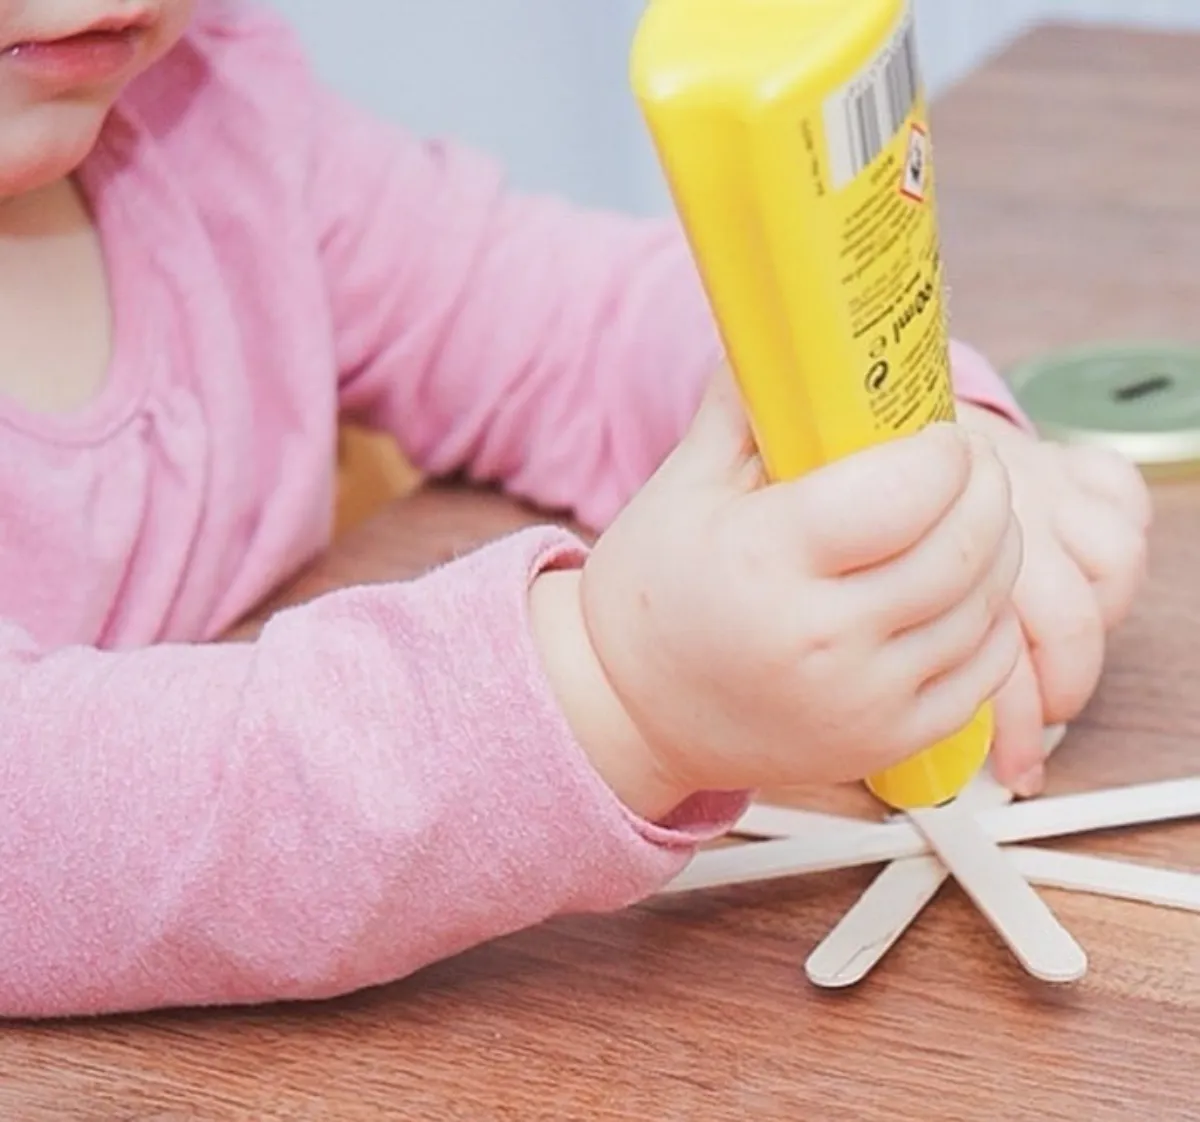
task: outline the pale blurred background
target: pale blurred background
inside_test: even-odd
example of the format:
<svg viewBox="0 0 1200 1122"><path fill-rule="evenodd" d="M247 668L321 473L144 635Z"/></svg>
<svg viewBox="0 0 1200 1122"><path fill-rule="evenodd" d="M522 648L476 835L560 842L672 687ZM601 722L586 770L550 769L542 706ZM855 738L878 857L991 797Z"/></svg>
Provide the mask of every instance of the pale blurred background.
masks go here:
<svg viewBox="0 0 1200 1122"><path fill-rule="evenodd" d="M450 134L486 149L503 160L516 187L560 191L579 201L643 213L659 213L669 204L626 83L628 45L644 0L337 0L273 0L300 30L323 76L368 106L422 133ZM1065 19L1164 28L1200 28L1200 0L916 0L923 59L929 88L936 95L1029 24L1042 19Z"/></svg>

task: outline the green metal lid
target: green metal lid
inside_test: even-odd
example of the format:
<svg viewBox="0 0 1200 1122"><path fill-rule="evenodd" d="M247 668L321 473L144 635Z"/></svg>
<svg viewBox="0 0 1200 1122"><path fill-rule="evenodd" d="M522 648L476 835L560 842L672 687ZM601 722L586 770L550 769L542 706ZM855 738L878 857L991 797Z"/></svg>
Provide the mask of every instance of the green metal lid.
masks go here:
<svg viewBox="0 0 1200 1122"><path fill-rule="evenodd" d="M1152 474L1200 470L1200 349L1167 343L1133 343L1122 345L1102 345L1055 352L1018 365L1007 373L1007 380L1021 406L1044 437L1065 442L1105 444L1117 450Z"/></svg>

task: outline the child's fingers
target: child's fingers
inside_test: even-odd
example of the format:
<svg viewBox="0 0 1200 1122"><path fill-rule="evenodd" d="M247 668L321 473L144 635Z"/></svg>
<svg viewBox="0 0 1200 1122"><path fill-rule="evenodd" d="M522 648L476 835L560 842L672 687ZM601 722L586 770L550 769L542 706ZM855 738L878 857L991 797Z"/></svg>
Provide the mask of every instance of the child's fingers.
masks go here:
<svg viewBox="0 0 1200 1122"><path fill-rule="evenodd" d="M1149 490L1140 472L1120 454L1110 449L1088 445L1066 446L1062 451L1068 473L1080 488L1099 499L1113 504L1141 530L1146 530L1152 522L1153 506Z"/></svg>
<svg viewBox="0 0 1200 1122"><path fill-rule="evenodd" d="M876 608L880 638L931 624L978 594L988 601L1006 600L1015 583L1021 563L1022 543L1020 526L1013 515L1007 471L995 456L979 455L967 487L940 522L910 550L886 564L851 575L840 583Z"/></svg>
<svg viewBox="0 0 1200 1122"><path fill-rule="evenodd" d="M754 496L763 533L775 535L811 575L833 577L877 565L908 550L936 526L967 487L975 458L965 433L953 426L937 425L910 437L893 440L835 461L792 483L773 487Z"/></svg>
<svg viewBox="0 0 1200 1122"><path fill-rule="evenodd" d="M1063 546L1092 584L1105 627L1113 628L1128 614L1146 570L1146 538L1142 531L1130 523L1126 516L1109 502L1084 493L1080 493L1058 507L1055 529Z"/></svg>
<svg viewBox="0 0 1200 1122"><path fill-rule="evenodd" d="M677 452L676 467L683 466L690 475L711 482L724 482L750 462L757 462L757 453L752 433L740 394L731 371L723 366L713 376L690 427Z"/></svg>
<svg viewBox="0 0 1200 1122"><path fill-rule="evenodd" d="M1054 541L1048 541L1034 553L1029 551L1013 597L1026 634L1045 712L1044 720L1051 724L1062 723L1075 717L1094 691L1102 670L1105 630L1094 591L1076 564Z"/></svg>
<svg viewBox="0 0 1200 1122"><path fill-rule="evenodd" d="M922 689L926 684L953 672L976 656L1001 617L1012 613L1011 594L1020 566L1019 535L1014 534L1015 548L1007 548L996 560L991 570L968 596L931 621L909 629L891 639L879 656L898 678L909 681L914 691Z"/></svg>
<svg viewBox="0 0 1200 1122"><path fill-rule="evenodd" d="M994 624L973 657L953 671L925 685L915 699L903 738L920 750L958 733L972 720L982 705L995 696L1011 674L1021 654L1024 642L1019 622L1013 612L1007 610Z"/></svg>
<svg viewBox="0 0 1200 1122"><path fill-rule="evenodd" d="M1040 792L1044 777L1043 731L1045 726L1041 696L1036 674L1027 649L1023 645L1012 673L992 701L995 724L995 733L991 757L993 773L998 781L1022 797L1030 797Z"/></svg>

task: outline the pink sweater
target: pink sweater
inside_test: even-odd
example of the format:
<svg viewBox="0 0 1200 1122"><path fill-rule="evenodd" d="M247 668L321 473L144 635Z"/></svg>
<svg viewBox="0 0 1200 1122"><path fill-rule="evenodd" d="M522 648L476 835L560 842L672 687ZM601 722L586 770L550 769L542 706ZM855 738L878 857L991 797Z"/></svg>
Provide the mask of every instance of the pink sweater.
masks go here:
<svg viewBox="0 0 1200 1122"><path fill-rule="evenodd" d="M605 788L566 729L539 667L526 622L526 587L539 568L582 556L581 544L553 527L520 533L413 582L347 590L277 616L254 645L207 645L329 539L338 412L388 429L427 472L461 471L602 527L682 434L719 351L678 230L505 193L495 167L474 153L415 139L351 109L315 82L293 37L272 17L213 2L204 5L184 43L125 95L81 175L107 254L117 321L109 383L92 405L72 416L36 417L0 402L0 721L0 1016L37 1016L327 996L396 978L458 950L562 912L619 908L655 890L742 807L740 795L696 797L661 825L637 820ZM1003 386L979 357L956 351L960 393L1011 411Z"/></svg>

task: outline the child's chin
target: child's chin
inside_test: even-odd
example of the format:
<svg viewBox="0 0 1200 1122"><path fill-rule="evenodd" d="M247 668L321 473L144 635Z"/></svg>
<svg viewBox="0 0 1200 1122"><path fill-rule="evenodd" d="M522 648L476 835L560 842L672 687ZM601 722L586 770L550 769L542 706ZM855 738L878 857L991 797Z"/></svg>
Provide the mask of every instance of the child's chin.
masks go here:
<svg viewBox="0 0 1200 1122"><path fill-rule="evenodd" d="M0 106L0 198L12 198L47 186L72 174L84 161L95 146L109 108L100 104L62 101L39 105L15 114L6 113Z"/></svg>

